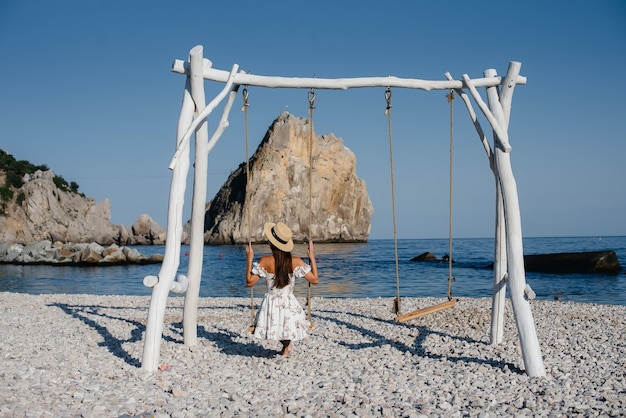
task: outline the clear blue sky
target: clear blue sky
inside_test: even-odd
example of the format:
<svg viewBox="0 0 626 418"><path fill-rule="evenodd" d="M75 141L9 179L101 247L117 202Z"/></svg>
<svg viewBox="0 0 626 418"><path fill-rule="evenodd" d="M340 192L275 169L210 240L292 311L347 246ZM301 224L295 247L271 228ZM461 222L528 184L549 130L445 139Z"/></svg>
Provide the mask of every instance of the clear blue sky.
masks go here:
<svg viewBox="0 0 626 418"><path fill-rule="evenodd" d="M447 70L458 80L464 73L476 79L491 67L504 76L510 61L520 61L528 83L515 89L510 125L511 159L519 190L524 236L626 235L626 105L622 87L626 65L626 1L529 1L525 2L447 1L281 1L34 1L0 0L0 148L35 164L45 164L96 200L111 199L112 222L131 225L141 213L148 213L165 228L171 171L167 168L174 150L176 127L185 78L170 71L173 59L186 59L190 49L199 44L216 68L227 70L235 63L252 74L326 78L389 75L442 81ZM448 236L449 110L444 91L414 91L395 89L392 110L398 238L435 238ZM375 211L370 239L393 237L387 121L383 88L342 91L317 91L315 125L317 134L335 133L357 156L357 174L365 180ZM461 100L456 100L454 119L454 159L453 236L458 237L492 237L494 228L494 182L486 157ZM284 109L297 116L307 117L307 90L250 88L250 151L256 148L270 124ZM245 157L244 122L240 97L230 116L231 125L209 157L209 198L213 197L228 175ZM223 87L215 82L206 84L208 101ZM211 128L218 119L221 108L208 120Z"/></svg>

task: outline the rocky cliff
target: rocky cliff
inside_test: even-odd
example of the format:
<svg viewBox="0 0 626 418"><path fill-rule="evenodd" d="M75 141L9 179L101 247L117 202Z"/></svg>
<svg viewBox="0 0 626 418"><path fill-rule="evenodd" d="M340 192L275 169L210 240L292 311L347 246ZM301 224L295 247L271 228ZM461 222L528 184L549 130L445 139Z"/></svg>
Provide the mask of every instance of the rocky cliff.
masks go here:
<svg viewBox="0 0 626 418"><path fill-rule="evenodd" d="M364 181L356 176L356 156L344 145L342 140L331 134L319 136L314 133L312 144L312 183L309 179L309 143L310 131L308 119L295 117L285 112L272 123L260 145L250 160L250 179L247 178L245 161L233 172L208 206L205 218L205 242L209 244L237 244L263 241L262 226L267 221L283 221L291 227L296 241L302 241L310 236L317 242L360 242L367 241L373 209ZM312 198L309 206L310 189Z"/></svg>
<svg viewBox="0 0 626 418"><path fill-rule="evenodd" d="M67 242L93 242L103 245L117 244L124 245L163 244L165 239L165 231L147 215L141 215L133 226L116 225L110 224L111 204L107 198L99 202L67 188L59 187L55 180L56 176L52 170L46 169L23 175L18 188L7 183L7 174L0 169L0 185L4 191L10 191L3 194L0 215L0 242L27 244L40 241Z"/></svg>

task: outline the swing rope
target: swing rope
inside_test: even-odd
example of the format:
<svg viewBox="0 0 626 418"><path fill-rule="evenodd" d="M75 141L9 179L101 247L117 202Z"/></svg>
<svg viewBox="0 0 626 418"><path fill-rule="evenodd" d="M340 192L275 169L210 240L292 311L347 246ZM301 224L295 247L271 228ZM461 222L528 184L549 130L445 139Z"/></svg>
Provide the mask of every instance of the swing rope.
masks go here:
<svg viewBox="0 0 626 418"><path fill-rule="evenodd" d="M249 190L250 182L249 151L249 136L248 111L249 105L248 98L249 94L246 86L242 91L243 103L242 111L244 111L245 127L245 149L246 157L245 155L246 167L246 190ZM250 291L251 315L249 331L254 333L255 327L255 318L254 295L254 287L250 286ZM248 234L248 244L251 245L251 228L250 205L249 203L246 207L246 211Z"/></svg>
<svg viewBox="0 0 626 418"><path fill-rule="evenodd" d="M392 129L391 115L392 101L392 90L388 87L385 92L386 107L385 114L387 115L388 123L389 147L390 172L391 174L391 190L393 222L393 238L394 242L395 264L396 286L396 298L394 299L392 311L395 314L400 314L401 308L400 290L399 281L399 266L398 255L397 232L395 200L394 170L393 163L393 152Z"/></svg>
<svg viewBox="0 0 626 418"><path fill-rule="evenodd" d="M452 299L452 283L455 279L452 274L452 212L453 206L452 202L453 192L453 109L454 91L451 90L446 96L450 105L450 136L449 159L449 237L448 260L448 301L432 306L424 308L402 315L396 316L395 320L399 322L404 322L443 310L455 306L458 299ZM395 237L395 228L394 235Z"/></svg>
<svg viewBox="0 0 626 418"><path fill-rule="evenodd" d="M308 110L309 118L309 141L308 145L309 163L309 209L308 232L308 237L310 243L312 239L312 198L313 178L312 174L313 160L312 146L314 137L313 120L313 112L316 96L314 89L312 87L308 94L308 100L309 106ZM310 324L309 329L312 329L313 323L311 320L311 282L308 283L307 300L307 318Z"/></svg>
<svg viewBox="0 0 626 418"><path fill-rule="evenodd" d="M450 105L450 123L449 130L450 134L449 151L449 230L448 275L448 301L452 300L452 283L455 279L452 273L452 265L453 261L452 254L452 236L453 238L452 230L453 208L453 101L455 97L454 91L452 89L447 95L448 102Z"/></svg>

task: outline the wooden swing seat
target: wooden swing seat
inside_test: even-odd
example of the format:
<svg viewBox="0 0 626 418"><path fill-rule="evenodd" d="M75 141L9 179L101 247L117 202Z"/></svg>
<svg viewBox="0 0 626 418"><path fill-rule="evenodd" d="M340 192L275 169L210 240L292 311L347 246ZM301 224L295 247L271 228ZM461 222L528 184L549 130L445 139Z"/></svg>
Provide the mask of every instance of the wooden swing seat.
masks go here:
<svg viewBox="0 0 626 418"><path fill-rule="evenodd" d="M459 299L452 299L445 302L429 307L424 308L402 315L396 316L395 321L399 322L403 322L423 316L443 310L449 308L453 307Z"/></svg>

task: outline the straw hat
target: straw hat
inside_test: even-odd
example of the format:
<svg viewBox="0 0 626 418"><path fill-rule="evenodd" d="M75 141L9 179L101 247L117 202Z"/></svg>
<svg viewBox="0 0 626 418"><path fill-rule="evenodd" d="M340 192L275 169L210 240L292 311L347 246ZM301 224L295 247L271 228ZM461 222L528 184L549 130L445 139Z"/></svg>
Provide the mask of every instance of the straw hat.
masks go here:
<svg viewBox="0 0 626 418"><path fill-rule="evenodd" d="M264 224L264 233L268 240L277 248L283 251L287 252L291 252L294 248L294 244L292 238L292 232L288 226L281 222L276 223L268 222Z"/></svg>

